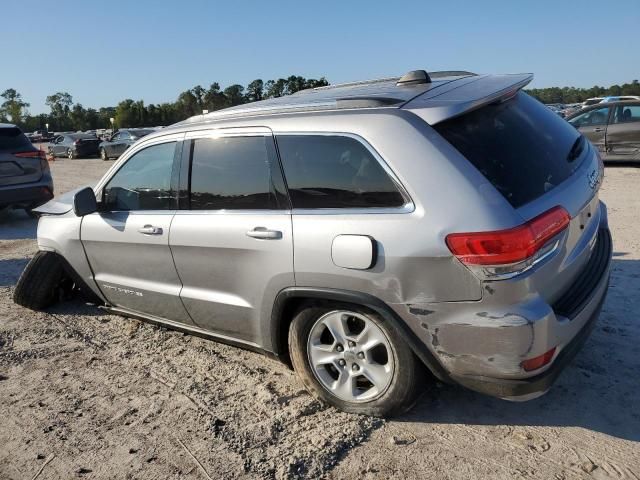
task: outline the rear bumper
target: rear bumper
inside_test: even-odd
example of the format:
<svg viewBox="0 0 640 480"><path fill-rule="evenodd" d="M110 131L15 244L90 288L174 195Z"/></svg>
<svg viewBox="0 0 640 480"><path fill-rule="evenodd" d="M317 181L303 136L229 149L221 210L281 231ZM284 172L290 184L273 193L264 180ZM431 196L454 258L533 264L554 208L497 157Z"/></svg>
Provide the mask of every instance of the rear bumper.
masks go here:
<svg viewBox="0 0 640 480"><path fill-rule="evenodd" d="M34 208L47 202L53 198L53 181L42 182L20 185L0 187L0 207L12 206Z"/></svg>
<svg viewBox="0 0 640 480"><path fill-rule="evenodd" d="M99 154L99 150L98 146L82 146L74 148L77 157L78 156L90 156L97 155Z"/></svg>
<svg viewBox="0 0 640 480"><path fill-rule="evenodd" d="M601 228L598 233L598 240L593 254L575 284L553 306L556 315L561 316L565 321L582 325L573 338L563 346L552 363L543 373L527 378L494 378L472 375L457 375L450 372L450 379L475 391L510 400L527 400L545 393L575 356L587 339L595 324L598 317L607 292L612 251L612 243L609 229Z"/></svg>

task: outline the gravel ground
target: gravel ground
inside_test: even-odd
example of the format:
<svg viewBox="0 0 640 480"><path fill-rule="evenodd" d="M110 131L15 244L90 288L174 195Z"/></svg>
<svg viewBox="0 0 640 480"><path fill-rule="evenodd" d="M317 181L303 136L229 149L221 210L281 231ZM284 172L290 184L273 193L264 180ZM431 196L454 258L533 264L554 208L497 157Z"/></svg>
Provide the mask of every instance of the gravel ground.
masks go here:
<svg viewBox="0 0 640 480"><path fill-rule="evenodd" d="M12 288L35 248L35 221L18 211L0 213L0 412L0 479L40 478L330 478L334 479L395 478L640 478L640 329L637 315L640 310L640 168L608 167L601 196L609 206L615 252L610 292L598 325L587 345L546 396L528 403L507 403L451 386L433 385L407 416L387 421L344 414L319 404L303 391L290 369L263 356L102 312L79 301L66 302L45 313L35 313L12 304ZM113 162L60 159L51 165L58 193L96 181Z"/></svg>

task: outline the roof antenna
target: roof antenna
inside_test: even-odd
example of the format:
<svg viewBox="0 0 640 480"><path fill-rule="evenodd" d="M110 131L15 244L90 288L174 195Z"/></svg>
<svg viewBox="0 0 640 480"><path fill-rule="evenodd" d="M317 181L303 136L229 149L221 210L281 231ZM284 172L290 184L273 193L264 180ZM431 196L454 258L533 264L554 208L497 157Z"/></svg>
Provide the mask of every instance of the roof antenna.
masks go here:
<svg viewBox="0 0 640 480"><path fill-rule="evenodd" d="M397 86L408 86L427 83L431 83L431 79L428 74L425 70L414 70L416 71L411 71L402 76L396 83Z"/></svg>

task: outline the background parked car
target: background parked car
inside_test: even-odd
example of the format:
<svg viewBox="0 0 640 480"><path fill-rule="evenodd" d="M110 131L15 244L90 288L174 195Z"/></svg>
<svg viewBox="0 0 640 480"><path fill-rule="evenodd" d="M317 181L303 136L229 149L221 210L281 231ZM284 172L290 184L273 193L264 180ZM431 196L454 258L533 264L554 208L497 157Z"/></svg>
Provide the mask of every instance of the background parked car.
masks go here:
<svg viewBox="0 0 640 480"><path fill-rule="evenodd" d="M617 101L638 100L640 100L640 96L607 96L609 97L604 97L602 101L599 103L607 103Z"/></svg>
<svg viewBox="0 0 640 480"><path fill-rule="evenodd" d="M583 108L589 106L600 103L603 99L603 97L593 97L585 100L582 104Z"/></svg>
<svg viewBox="0 0 640 480"><path fill-rule="evenodd" d="M612 102L605 104L597 104L582 110L567 118L569 122L588 138L599 150L604 160L611 161L640 161L640 100L632 101Z"/></svg>
<svg viewBox="0 0 640 480"><path fill-rule="evenodd" d="M139 139L153 132L153 129L120 129L108 140L106 140L100 143L100 155L103 160L107 160L111 158L118 157L128 148Z"/></svg>
<svg viewBox="0 0 640 480"><path fill-rule="evenodd" d="M71 159L79 157L93 156L99 154L99 139L94 135L82 133L72 133L58 136L51 143L48 148L49 153L56 157L66 156Z"/></svg>
<svg viewBox="0 0 640 480"><path fill-rule="evenodd" d="M48 165L43 152L35 148L19 128L14 125L0 123L0 209L10 206L24 208L28 211L50 200L53 196L53 182Z"/></svg>

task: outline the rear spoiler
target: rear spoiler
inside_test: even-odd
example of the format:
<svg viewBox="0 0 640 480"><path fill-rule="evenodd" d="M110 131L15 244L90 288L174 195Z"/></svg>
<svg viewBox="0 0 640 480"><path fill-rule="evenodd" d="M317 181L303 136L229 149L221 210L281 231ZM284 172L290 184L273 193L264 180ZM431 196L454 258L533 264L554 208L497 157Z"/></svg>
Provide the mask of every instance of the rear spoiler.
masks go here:
<svg viewBox="0 0 640 480"><path fill-rule="evenodd" d="M436 124L443 121L469 112L491 103L512 97L519 90L531 82L534 74L487 75L468 77L449 83L439 88L428 91L403 105L402 109L408 110L414 113L431 125Z"/></svg>

